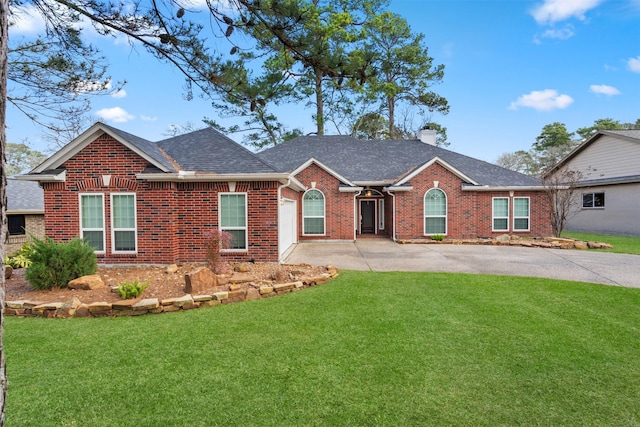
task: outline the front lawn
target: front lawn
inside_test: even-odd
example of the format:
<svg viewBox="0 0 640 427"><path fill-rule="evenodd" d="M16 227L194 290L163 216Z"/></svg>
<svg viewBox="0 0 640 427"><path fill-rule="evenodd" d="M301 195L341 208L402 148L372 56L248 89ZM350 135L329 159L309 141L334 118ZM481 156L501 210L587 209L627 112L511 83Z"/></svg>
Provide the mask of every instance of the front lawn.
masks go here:
<svg viewBox="0 0 640 427"><path fill-rule="evenodd" d="M138 317L91 319L6 319L5 340L9 385L6 425L91 426L188 426L479 425L640 425L640 290L535 278L423 273L380 273L345 271L331 283L284 296L193 311Z"/></svg>
<svg viewBox="0 0 640 427"><path fill-rule="evenodd" d="M600 251L631 254L640 254L640 237L622 236L583 233L567 232L563 232L561 236L586 241L595 241L608 243L612 245L613 249L597 249Z"/></svg>

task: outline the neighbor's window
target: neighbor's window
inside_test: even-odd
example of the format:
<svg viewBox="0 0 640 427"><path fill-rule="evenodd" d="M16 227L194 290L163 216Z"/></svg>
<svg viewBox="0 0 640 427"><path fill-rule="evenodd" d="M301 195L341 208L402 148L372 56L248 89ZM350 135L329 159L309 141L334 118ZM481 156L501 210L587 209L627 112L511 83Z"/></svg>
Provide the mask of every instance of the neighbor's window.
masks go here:
<svg viewBox="0 0 640 427"><path fill-rule="evenodd" d="M105 236L104 213L104 198L103 194L80 194L80 219L81 237L86 240L91 247L97 252L105 252Z"/></svg>
<svg viewBox="0 0 640 427"><path fill-rule="evenodd" d="M221 193L219 206L220 208L220 229L229 233L233 236L231 241L229 250L247 250L248 246L247 207L247 193Z"/></svg>
<svg viewBox="0 0 640 427"><path fill-rule="evenodd" d="M8 228L9 236L24 235L26 234L25 228L26 226L25 215L8 215Z"/></svg>
<svg viewBox="0 0 640 427"><path fill-rule="evenodd" d="M325 199L323 193L316 189L311 189L304 194L303 201L303 235L325 235Z"/></svg>
<svg viewBox="0 0 640 427"><path fill-rule="evenodd" d="M441 234L446 235L447 211L447 202L445 193L442 190L435 188L428 190L425 195L424 200L425 226L425 234L428 235Z"/></svg>
<svg viewBox="0 0 640 427"><path fill-rule="evenodd" d="M530 208L529 210L530 201L529 197L515 197L513 200L514 213L513 214L514 219L513 230L516 231L529 231L530 217Z"/></svg>
<svg viewBox="0 0 640 427"><path fill-rule="evenodd" d="M605 208L605 193L584 193L582 196L582 208Z"/></svg>
<svg viewBox="0 0 640 427"><path fill-rule="evenodd" d="M136 251L137 245L136 214L136 201L135 194L124 193L126 194L115 193L111 195L112 240L113 250L114 253L132 253Z"/></svg>
<svg viewBox="0 0 640 427"><path fill-rule="evenodd" d="M494 231L508 231L509 223L509 199L505 197L494 197L493 200L493 205L492 216L493 220L492 229Z"/></svg>

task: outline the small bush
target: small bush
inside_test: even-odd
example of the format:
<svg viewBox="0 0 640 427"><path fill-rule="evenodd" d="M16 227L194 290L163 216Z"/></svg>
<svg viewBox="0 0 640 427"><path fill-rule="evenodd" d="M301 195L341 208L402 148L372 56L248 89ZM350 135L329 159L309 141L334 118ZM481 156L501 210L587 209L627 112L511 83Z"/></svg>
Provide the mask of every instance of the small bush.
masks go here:
<svg viewBox="0 0 640 427"><path fill-rule="evenodd" d="M440 234L436 235L432 235L431 238L432 240L437 241L443 241L445 238L445 236Z"/></svg>
<svg viewBox="0 0 640 427"><path fill-rule="evenodd" d="M7 265L9 265L15 269L20 268L28 268L31 264L31 257L34 251L33 246L29 243L25 243L18 252L15 253L11 256L5 257L4 262Z"/></svg>
<svg viewBox="0 0 640 427"><path fill-rule="evenodd" d="M228 265L221 260L221 251L224 249L228 249L233 238L231 234L225 231L218 229L214 229L204 233L204 237L206 240L208 266L214 273L221 273L228 269Z"/></svg>
<svg viewBox="0 0 640 427"><path fill-rule="evenodd" d="M34 288L39 290L57 287L66 287L69 281L85 275L94 274L97 270L97 261L93 248L83 240L77 238L65 243L56 243L50 237L44 240L36 239L32 241L33 252L30 258L32 262L31 266L26 270L25 277Z"/></svg>
<svg viewBox="0 0 640 427"><path fill-rule="evenodd" d="M134 282L126 282L123 284L118 286L118 292L122 299L127 299L136 298L142 294L142 293L147 287L150 282L146 281L141 284L137 278Z"/></svg>

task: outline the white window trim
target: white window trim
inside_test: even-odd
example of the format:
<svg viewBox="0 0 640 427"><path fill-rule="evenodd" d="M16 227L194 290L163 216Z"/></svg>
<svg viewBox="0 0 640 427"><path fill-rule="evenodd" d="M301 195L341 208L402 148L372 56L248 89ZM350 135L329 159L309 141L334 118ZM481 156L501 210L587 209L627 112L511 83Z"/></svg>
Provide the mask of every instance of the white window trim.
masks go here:
<svg viewBox="0 0 640 427"><path fill-rule="evenodd" d="M492 227L492 232L508 232L510 223L510 207L511 205L509 197L492 197L492 221L491 219ZM496 216L495 209L495 199L507 199L507 217L500 216ZM495 219L505 219L507 220L505 229L495 229Z"/></svg>
<svg viewBox="0 0 640 427"><path fill-rule="evenodd" d="M248 192L220 192L218 195L218 205L219 219L218 217L219 228L221 231L234 230L244 230L245 237L244 248L236 249L221 249L221 252L235 253L242 252L248 252L249 248L248 237L249 237L248 226L249 217L248 216ZM238 226L228 227L222 227L222 218L221 200L224 195L243 195L245 199L245 227Z"/></svg>
<svg viewBox="0 0 640 427"><path fill-rule="evenodd" d="M111 216L110 220L111 230L111 249L113 254L137 254L138 244L137 221L137 198L136 193L123 192L110 193L110 198ZM114 210L113 212L114 203L113 202L114 196L133 196L134 200L134 220L135 228L116 228L114 225ZM134 244L136 249L133 251L120 251L116 250L115 235L116 231L134 231Z"/></svg>
<svg viewBox="0 0 640 427"><path fill-rule="evenodd" d="M79 211L79 218L80 238L84 240L84 231L101 231L103 236L103 250L99 250L93 249L96 254L106 254L106 241L105 218L105 200L104 193L79 193L78 203ZM83 228L82 223L82 196L100 196L102 200L102 228Z"/></svg>
<svg viewBox="0 0 640 427"><path fill-rule="evenodd" d="M384 230L385 228L384 206L384 199L379 199L378 202L378 229L380 230Z"/></svg>
<svg viewBox="0 0 640 427"><path fill-rule="evenodd" d="M440 188L434 187L426 191L423 197L423 231L425 236L443 235L446 236L448 232L448 198L446 192ZM427 233L426 226L426 218L442 218L442 215L426 215L426 200L428 193L433 190L441 191L444 196L445 200L445 212L444 216L445 222L445 229L444 233Z"/></svg>
<svg viewBox="0 0 640 427"><path fill-rule="evenodd" d="M600 194L605 195L605 191L601 191L597 192L592 192L582 193L581 198L581 207L582 209L591 210L601 210L605 209L606 204L605 200L605 205L601 206L595 206L595 196L596 194ZM592 202L594 206L584 206L584 196L589 194L592 195Z"/></svg>
<svg viewBox="0 0 640 427"><path fill-rule="evenodd" d="M316 188L312 188L304 192L302 199L302 220L303 236L326 236L326 197L324 193L320 190ZM323 213L321 218L323 219L323 234L318 234L314 233L308 234L306 233L305 220L307 218L320 218L320 216L309 216L305 215L305 197L307 193L314 190L320 192L323 198Z"/></svg>
<svg viewBox="0 0 640 427"><path fill-rule="evenodd" d="M530 212L531 210L530 197L514 197L512 205L513 207L513 221L512 226L513 232L526 232L530 231L531 225L531 217ZM527 208L528 206L527 216L516 216L515 207L516 203L515 202L516 199L528 199ZM527 225L528 225L527 229L516 229L515 225L516 219L522 219L527 218Z"/></svg>

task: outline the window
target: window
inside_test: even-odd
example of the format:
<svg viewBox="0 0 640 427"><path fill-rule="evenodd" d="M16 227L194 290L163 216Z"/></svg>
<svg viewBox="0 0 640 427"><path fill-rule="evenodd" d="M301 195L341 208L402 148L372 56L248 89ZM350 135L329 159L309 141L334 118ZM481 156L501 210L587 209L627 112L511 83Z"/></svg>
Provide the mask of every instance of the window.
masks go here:
<svg viewBox="0 0 640 427"><path fill-rule="evenodd" d="M514 218L513 231L529 231L529 203L530 201L528 197L516 197L513 199L514 215L513 213Z"/></svg>
<svg viewBox="0 0 640 427"><path fill-rule="evenodd" d="M497 197L493 199L493 215L492 213L493 220L492 231L508 231L509 223L509 199L505 197Z"/></svg>
<svg viewBox="0 0 640 427"><path fill-rule="evenodd" d="M378 229L380 230L384 230L385 226L384 209L384 199L379 199L378 202L378 222L379 220Z"/></svg>
<svg viewBox="0 0 640 427"><path fill-rule="evenodd" d="M26 226L25 215L8 215L8 228L9 236L24 235L26 234L25 228Z"/></svg>
<svg viewBox="0 0 640 427"><path fill-rule="evenodd" d="M304 194L303 201L303 235L325 235L325 199L323 193L316 189L311 189Z"/></svg>
<svg viewBox="0 0 640 427"><path fill-rule="evenodd" d="M605 193L584 193L582 196L582 208L605 208Z"/></svg>
<svg viewBox="0 0 640 427"><path fill-rule="evenodd" d="M80 215L81 237L86 240L91 247L97 252L105 252L105 237L104 214L104 199L103 194L80 194Z"/></svg>
<svg viewBox="0 0 640 427"><path fill-rule="evenodd" d="M136 213L136 199L134 194L117 193L111 195L111 209L112 231L112 244L114 253L135 253L137 246Z"/></svg>
<svg viewBox="0 0 640 427"><path fill-rule="evenodd" d="M446 195L442 190L435 188L430 190L425 194L424 201L425 225L425 234L428 235L441 234L446 235L447 207Z"/></svg>
<svg viewBox="0 0 640 427"><path fill-rule="evenodd" d="M247 197L246 193L221 193L219 206L220 208L220 229L229 233L233 236L231 241L229 250L247 250L248 246L247 217Z"/></svg>

